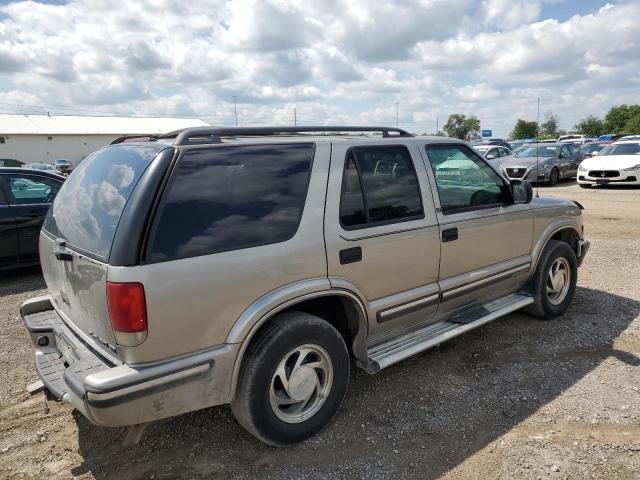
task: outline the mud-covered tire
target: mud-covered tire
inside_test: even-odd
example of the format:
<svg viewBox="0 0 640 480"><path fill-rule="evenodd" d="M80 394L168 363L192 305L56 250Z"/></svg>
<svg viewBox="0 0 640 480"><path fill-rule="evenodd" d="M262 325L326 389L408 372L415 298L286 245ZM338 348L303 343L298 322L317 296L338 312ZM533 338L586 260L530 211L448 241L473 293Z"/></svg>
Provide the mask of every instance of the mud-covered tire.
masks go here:
<svg viewBox="0 0 640 480"><path fill-rule="evenodd" d="M574 296L577 280L578 265L576 256L571 246L562 241L550 240L541 255L534 275L529 286L530 292L534 298L534 303L524 308L527 313L540 318L549 319L563 314L571 304ZM563 267L568 272L569 278L560 286L560 279ZM554 276L551 268L559 267ZM566 291L563 290L566 283ZM559 291L554 293L554 289Z"/></svg>
<svg viewBox="0 0 640 480"><path fill-rule="evenodd" d="M346 392L349 380L350 360L346 345L340 333L331 325L321 318L303 312L286 312L276 316L256 334L248 348L243 360L236 392L231 407L238 422L248 431L258 439L273 446L282 446L302 441L316 434L332 420L340 406ZM299 403L281 406L279 402L295 401L310 394L308 406L299 407ZM310 382L315 382L314 393L308 394ZM304 354L306 359L298 366L298 361ZM297 373L294 379L294 372L301 369L305 371ZM296 413L297 408L301 408L301 413Z"/></svg>

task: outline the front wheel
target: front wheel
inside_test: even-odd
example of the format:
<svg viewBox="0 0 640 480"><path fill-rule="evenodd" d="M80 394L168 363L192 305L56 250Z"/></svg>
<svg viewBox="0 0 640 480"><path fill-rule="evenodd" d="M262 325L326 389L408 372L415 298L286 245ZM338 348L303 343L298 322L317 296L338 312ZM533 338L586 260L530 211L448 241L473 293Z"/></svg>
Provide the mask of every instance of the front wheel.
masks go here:
<svg viewBox="0 0 640 480"><path fill-rule="evenodd" d="M559 173L558 168L554 167L549 174L549 178L548 183L549 186L554 186L558 183L559 177Z"/></svg>
<svg viewBox="0 0 640 480"><path fill-rule="evenodd" d="M335 328L321 318L303 312L286 312L277 316L257 334L246 352L235 397L231 404L235 417L242 426L258 439L273 446L281 446L302 441L317 433L331 421L340 406L348 386L350 363L348 352L343 338Z"/></svg>
<svg viewBox="0 0 640 480"><path fill-rule="evenodd" d="M552 318L563 314L571 304L575 291L577 280L577 259L574 251L566 242L550 240L540 257L536 271L530 285L534 299L534 303L524 308L526 312L541 318Z"/></svg>

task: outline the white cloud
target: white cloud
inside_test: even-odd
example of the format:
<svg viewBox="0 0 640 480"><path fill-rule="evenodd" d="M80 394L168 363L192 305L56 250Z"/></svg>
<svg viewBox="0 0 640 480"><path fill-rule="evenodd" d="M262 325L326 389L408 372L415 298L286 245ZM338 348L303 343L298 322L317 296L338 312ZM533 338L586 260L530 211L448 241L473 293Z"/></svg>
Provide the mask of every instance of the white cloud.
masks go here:
<svg viewBox="0 0 640 480"><path fill-rule="evenodd" d="M360 123L395 124L396 102L400 104L400 124L414 131L434 131L436 115L442 125L451 112L473 113L500 135L507 135L517 117L535 118L535 98L542 97L543 109L558 113L566 129L588 114L602 114L613 104L640 102L640 28L640 4L630 1L607 5L590 14L576 14L563 21L543 18L544 5L550 1L500 0L411 0L407 1L329 0L322 2L259 0L184 2L176 0L144 0L114 5L106 0L73 0L59 6L28 1L11 3L0 8L0 111L15 108L8 104L44 105L51 111L134 112L141 114L212 115L204 118L216 124L233 124L233 96L237 97L240 124L291 123L294 104L301 123Z"/></svg>

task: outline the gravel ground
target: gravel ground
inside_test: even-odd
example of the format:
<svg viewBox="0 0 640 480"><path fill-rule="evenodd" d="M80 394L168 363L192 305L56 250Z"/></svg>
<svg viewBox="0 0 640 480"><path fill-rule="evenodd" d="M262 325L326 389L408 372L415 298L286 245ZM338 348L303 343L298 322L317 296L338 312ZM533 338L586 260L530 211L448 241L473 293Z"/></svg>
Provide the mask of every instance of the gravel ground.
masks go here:
<svg viewBox="0 0 640 480"><path fill-rule="evenodd" d="M581 190L574 184L562 184L553 188L541 188L541 195L555 195L577 200L585 206L586 233L593 244L581 271L573 307L563 317L547 322L515 313L372 376L355 370L344 405L333 423L317 437L292 448L276 449L263 445L244 432L234 420L228 407L211 408L153 424L139 445L123 449L124 429L96 428L66 405L53 404L45 416L42 397L29 398L24 387L36 379L32 363L32 347L18 317L18 305L25 299L45 292L38 268L0 275L0 479L70 478L116 479L225 478L321 479L330 478L478 478L555 478L640 479L640 278L640 189Z"/></svg>

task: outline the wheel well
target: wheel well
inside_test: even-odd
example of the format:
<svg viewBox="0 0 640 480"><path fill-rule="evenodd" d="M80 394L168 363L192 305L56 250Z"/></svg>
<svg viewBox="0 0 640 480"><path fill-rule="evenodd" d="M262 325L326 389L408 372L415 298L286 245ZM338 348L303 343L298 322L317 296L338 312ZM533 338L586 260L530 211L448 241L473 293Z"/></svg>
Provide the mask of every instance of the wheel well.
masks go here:
<svg viewBox="0 0 640 480"><path fill-rule="evenodd" d="M280 313L291 311L304 312L321 318L336 328L342 336L344 340L350 355L355 357L353 350L353 343L360 326L360 317L359 308L354 301L347 297L340 295L327 295L319 297L301 301L286 308L275 314L261 325L251 338L249 345L258 337L258 333L274 318Z"/></svg>
<svg viewBox="0 0 640 480"><path fill-rule="evenodd" d="M570 245L573 250L577 255L578 246L578 242L580 238L578 234L574 229L570 228L565 228L555 233L550 239L555 240L562 241Z"/></svg>

